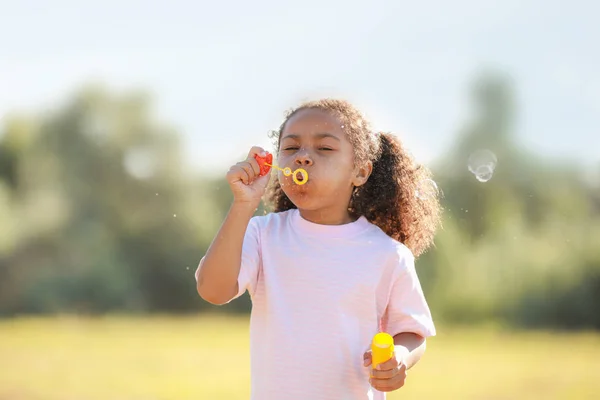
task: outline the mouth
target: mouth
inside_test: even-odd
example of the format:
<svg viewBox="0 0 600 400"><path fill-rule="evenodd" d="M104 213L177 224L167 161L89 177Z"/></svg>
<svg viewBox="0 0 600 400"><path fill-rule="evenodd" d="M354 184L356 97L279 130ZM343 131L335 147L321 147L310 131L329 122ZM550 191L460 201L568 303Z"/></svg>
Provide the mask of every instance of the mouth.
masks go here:
<svg viewBox="0 0 600 400"><path fill-rule="evenodd" d="M295 170L292 175L294 183L298 185L303 185L307 183L308 181L308 173L305 169L300 168L296 170Z"/></svg>
<svg viewBox="0 0 600 400"><path fill-rule="evenodd" d="M304 192L308 186L311 186L311 183L314 183L309 174L306 170L302 169L297 169L288 175L284 174L285 178L280 181L281 185L297 193Z"/></svg>

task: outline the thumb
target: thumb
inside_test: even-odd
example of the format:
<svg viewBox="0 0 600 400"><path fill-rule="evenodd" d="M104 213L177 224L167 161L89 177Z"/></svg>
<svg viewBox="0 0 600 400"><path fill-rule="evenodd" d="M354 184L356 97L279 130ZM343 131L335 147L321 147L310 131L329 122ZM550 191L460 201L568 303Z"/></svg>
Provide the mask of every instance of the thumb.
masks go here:
<svg viewBox="0 0 600 400"><path fill-rule="evenodd" d="M372 362L372 355L370 350L366 352L365 352L363 356L363 364L365 367L369 366Z"/></svg>

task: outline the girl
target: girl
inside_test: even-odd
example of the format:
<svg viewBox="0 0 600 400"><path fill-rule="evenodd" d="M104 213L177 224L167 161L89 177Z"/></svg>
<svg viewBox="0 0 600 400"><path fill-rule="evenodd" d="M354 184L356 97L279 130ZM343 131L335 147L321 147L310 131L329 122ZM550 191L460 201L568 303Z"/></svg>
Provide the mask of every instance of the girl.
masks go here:
<svg viewBox="0 0 600 400"><path fill-rule="evenodd" d="M419 360L425 349L425 338L435 335L435 328L415 270L414 259L430 245L439 221L439 204L436 198L421 199L415 195L419 182L428 179L428 170L414 164L395 136L385 133L373 133L366 119L350 104L344 101L327 99L303 104L290 112L275 135L278 167L291 169L304 168L309 180L298 186L291 177L279 172L267 191L270 175L261 176L255 155L266 156L265 150L257 147L251 149L246 160L232 166L226 177L235 198L224 222L196 271L197 289L200 297L213 304L226 304L248 290L253 303L250 323L251 347L251 400L334 400L385 399L385 392L403 387L407 370ZM371 371L369 349L372 338L380 330L394 335L395 351L394 358ZM263 216L253 216L265 192L274 212Z"/></svg>

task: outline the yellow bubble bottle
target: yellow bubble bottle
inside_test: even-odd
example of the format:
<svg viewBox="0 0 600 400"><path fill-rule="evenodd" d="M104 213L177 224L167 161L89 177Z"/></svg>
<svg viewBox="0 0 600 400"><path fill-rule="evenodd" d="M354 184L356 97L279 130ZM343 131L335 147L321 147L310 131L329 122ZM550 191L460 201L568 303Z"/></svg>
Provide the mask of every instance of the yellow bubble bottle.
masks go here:
<svg viewBox="0 0 600 400"><path fill-rule="evenodd" d="M387 361L392 358L394 350L394 342L392 336L384 332L380 332L375 335L372 341L371 347L372 355L372 367L373 369L378 365Z"/></svg>

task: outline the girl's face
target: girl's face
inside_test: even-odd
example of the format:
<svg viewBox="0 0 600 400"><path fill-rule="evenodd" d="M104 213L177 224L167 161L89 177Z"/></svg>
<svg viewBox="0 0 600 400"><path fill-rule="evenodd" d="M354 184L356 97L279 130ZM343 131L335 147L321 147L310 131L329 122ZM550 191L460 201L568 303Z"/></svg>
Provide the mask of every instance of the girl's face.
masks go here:
<svg viewBox="0 0 600 400"><path fill-rule="evenodd" d="M289 119L281 133L278 157L278 165L282 168L288 167L293 171L299 168L305 169L308 173L308 182L303 185L298 185L293 182L292 175L287 177L280 171L278 175L279 181L284 192L300 211L341 211L346 212L352 192L354 186L362 185L367 179L370 172L370 165L360 169L354 166L354 153L353 148L346 135L339 119L327 111L316 109L306 109L298 112Z"/></svg>

